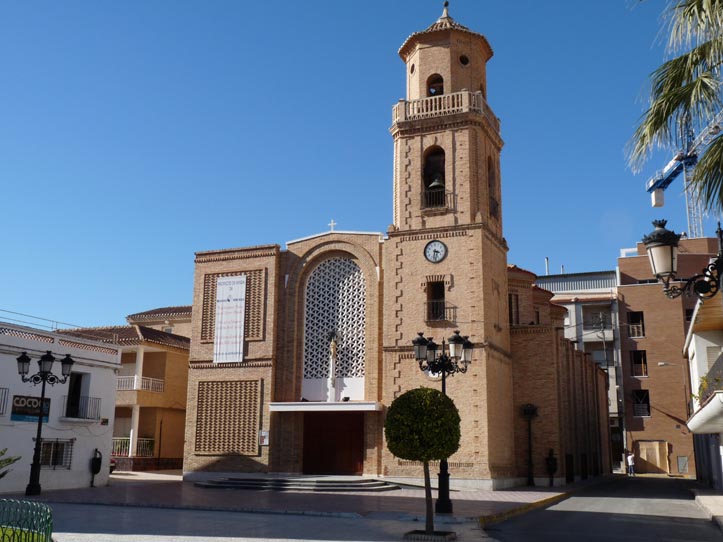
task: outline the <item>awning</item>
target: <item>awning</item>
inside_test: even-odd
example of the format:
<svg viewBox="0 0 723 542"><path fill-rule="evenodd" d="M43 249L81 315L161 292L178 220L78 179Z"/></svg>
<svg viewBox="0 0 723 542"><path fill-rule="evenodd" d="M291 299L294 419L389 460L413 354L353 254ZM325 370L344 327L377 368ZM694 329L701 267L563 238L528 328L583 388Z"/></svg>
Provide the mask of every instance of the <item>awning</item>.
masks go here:
<svg viewBox="0 0 723 542"><path fill-rule="evenodd" d="M269 407L271 412L334 412L357 411L381 411L383 407L381 403L377 402L357 401L339 402L318 402L271 402Z"/></svg>
<svg viewBox="0 0 723 542"><path fill-rule="evenodd" d="M687 425L690 431L695 434L700 434L723 433L723 390L719 390L714 393L699 410L694 413L692 417L688 420Z"/></svg>

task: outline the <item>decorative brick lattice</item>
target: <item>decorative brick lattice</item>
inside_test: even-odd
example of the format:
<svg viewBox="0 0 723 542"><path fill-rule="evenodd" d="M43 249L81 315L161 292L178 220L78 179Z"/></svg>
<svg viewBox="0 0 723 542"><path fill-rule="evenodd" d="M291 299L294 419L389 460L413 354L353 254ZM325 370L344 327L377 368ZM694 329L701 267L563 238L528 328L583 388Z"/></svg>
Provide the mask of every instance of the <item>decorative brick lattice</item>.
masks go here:
<svg viewBox="0 0 723 542"><path fill-rule="evenodd" d="M80 349L86 350L113 355L117 355L118 351L117 349L106 348L95 345L75 342L62 339L58 339L58 344L62 346L68 346Z"/></svg>
<svg viewBox="0 0 723 542"><path fill-rule="evenodd" d="M347 258L333 258L324 261L310 274L306 288L305 336L304 353L304 378L329 378L330 333L336 331L338 344L335 377L363 377L365 373L364 361L365 349L365 284L363 272L355 262Z"/></svg>
<svg viewBox="0 0 723 542"><path fill-rule="evenodd" d="M0 335L7 335L21 338L34 340L47 343L53 343L54 339L48 336L35 334L21 330L9 328L0 328Z"/></svg>
<svg viewBox="0 0 723 542"><path fill-rule="evenodd" d="M213 342L215 326L216 290L217 281L218 277L239 276L245 273L247 282L246 289L245 324L244 339L249 340L263 340L263 324L265 289L265 271L261 269L252 271L208 274L204 275L204 288L202 308L202 321L201 338L202 342Z"/></svg>
<svg viewBox="0 0 723 542"><path fill-rule="evenodd" d="M202 453L233 453L247 455L258 455L258 439L260 408L260 380L247 380L245 381L221 381L199 382L198 390L195 451Z"/></svg>

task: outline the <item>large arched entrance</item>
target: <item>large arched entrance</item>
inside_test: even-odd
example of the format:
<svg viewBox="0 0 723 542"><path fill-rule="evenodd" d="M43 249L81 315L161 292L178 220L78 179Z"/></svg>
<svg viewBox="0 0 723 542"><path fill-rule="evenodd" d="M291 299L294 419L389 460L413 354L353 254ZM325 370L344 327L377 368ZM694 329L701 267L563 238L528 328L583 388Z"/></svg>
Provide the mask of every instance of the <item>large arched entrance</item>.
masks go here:
<svg viewBox="0 0 723 542"><path fill-rule="evenodd" d="M302 401L325 403L323 411L304 411L303 472L307 474L360 474L363 470L364 438L364 412L350 410L353 401L364 401L366 289L364 275L357 263L349 257L338 256L323 260L309 274L305 289Z"/></svg>

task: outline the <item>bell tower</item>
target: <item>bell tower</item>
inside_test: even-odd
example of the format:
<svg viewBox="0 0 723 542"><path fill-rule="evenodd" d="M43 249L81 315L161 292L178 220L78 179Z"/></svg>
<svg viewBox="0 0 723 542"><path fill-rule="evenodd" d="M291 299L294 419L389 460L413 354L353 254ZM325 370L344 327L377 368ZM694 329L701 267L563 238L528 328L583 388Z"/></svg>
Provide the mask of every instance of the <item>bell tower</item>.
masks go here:
<svg viewBox="0 0 723 542"><path fill-rule="evenodd" d="M412 34L400 48L399 53L406 66L407 97L394 106L391 132L394 138L394 229L404 230L478 223L485 223L497 236L502 237L502 224L499 175L499 157L502 146L499 121L487 104L486 63L494 54L485 37L468 29L450 18L446 4L442 16L426 30Z"/></svg>
<svg viewBox="0 0 723 542"><path fill-rule="evenodd" d="M418 386L439 387L417 368L411 349L412 341L420 331L440 344L458 329L474 343L473 361L467 373L447 380L448 394L461 410L463 442L452 460L462 466L455 477L490 481L490 485L513 474L512 381L507 286L507 246L503 237L500 180L500 153L503 145L499 121L487 103L486 65L494 53L485 37L460 24L449 15L447 1L442 14L431 26L408 37L399 50L406 74L406 97L394 105L391 132L394 141L393 218L384 247L384 323L383 342L385 374L394 376L384 384L386 404L401 392ZM407 473L399 466L398 475Z"/></svg>

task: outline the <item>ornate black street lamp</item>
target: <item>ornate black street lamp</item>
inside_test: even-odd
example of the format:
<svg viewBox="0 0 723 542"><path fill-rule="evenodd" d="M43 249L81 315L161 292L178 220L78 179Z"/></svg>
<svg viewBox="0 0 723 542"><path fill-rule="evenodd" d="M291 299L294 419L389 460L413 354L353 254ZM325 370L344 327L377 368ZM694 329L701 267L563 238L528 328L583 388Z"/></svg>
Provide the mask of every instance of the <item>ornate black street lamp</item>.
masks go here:
<svg viewBox="0 0 723 542"><path fill-rule="evenodd" d="M64 384L70 375L74 361L68 354L61 361L62 378L57 376L51 372L55 358L49 350L38 361L39 371L35 374L28 376L31 358L24 351L17 359L18 371L23 382L31 382L35 385L42 384L36 437L29 483L26 488L26 496L37 495L41 494L40 477L40 461L43 415L46 383L52 386L57 383Z"/></svg>
<svg viewBox="0 0 723 542"><path fill-rule="evenodd" d="M528 463L527 486L534 486L533 462L532 445L532 421L537 415L538 407L530 403L523 405L522 414L528 423Z"/></svg>
<svg viewBox="0 0 723 542"><path fill-rule="evenodd" d="M694 294L701 299L709 299L716 295L720 287L720 276L723 269L723 238L719 222L716 232L718 240L718 253L716 259L712 262L699 274L689 278L677 278L677 263L678 245L681 235L669 230L665 229L666 220L653 221L655 230L641 239L647 250L654 276L663 283L665 295L671 299L678 297L684 293L689 296ZM682 282L681 287L670 282Z"/></svg>
<svg viewBox="0 0 723 542"><path fill-rule="evenodd" d="M458 329L447 341L449 353L445 353L445 342L443 338L441 350L431 337L425 338L423 332L419 332L417 337L412 341L416 360L418 361L420 370L430 373L434 376L441 375L442 383L442 392L446 397L446 376L458 373L466 373L471 360L473 345L467 336L462 337ZM439 514L452 514L453 506L449 496L449 475L447 459L441 459L440 464L440 471L438 475L438 497L435 507L435 512Z"/></svg>

